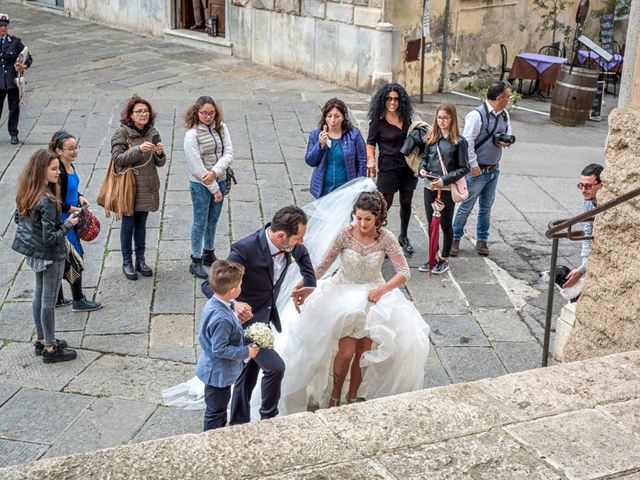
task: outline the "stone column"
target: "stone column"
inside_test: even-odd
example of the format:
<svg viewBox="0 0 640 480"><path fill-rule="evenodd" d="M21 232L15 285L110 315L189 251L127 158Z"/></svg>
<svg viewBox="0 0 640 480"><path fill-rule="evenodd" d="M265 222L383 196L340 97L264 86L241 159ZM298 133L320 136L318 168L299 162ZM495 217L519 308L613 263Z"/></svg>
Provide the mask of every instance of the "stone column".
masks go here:
<svg viewBox="0 0 640 480"><path fill-rule="evenodd" d="M393 24L382 22L377 24L376 29L376 39L374 47L374 61L372 79L372 86L374 89L378 86L392 81L392 40Z"/></svg>
<svg viewBox="0 0 640 480"><path fill-rule="evenodd" d="M599 215L594 223L594 239L587 266L584 289L576 309L576 321L564 351L566 360L571 361L618 352L640 349L640 199L636 198ZM609 115L609 132L606 144L606 163L603 175L604 186L598 196L599 204L603 203L640 186L640 2L632 2L627 39L619 107Z"/></svg>

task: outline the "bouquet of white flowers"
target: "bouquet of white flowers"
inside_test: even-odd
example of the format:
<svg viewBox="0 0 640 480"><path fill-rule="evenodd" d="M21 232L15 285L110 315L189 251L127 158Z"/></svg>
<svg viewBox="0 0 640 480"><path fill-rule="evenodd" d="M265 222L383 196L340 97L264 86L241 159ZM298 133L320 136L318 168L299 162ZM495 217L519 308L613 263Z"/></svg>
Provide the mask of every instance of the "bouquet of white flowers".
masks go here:
<svg viewBox="0 0 640 480"><path fill-rule="evenodd" d="M260 322L256 322L245 329L244 335L248 342L255 344L260 348L271 349L274 345L274 339L272 330L267 324Z"/></svg>

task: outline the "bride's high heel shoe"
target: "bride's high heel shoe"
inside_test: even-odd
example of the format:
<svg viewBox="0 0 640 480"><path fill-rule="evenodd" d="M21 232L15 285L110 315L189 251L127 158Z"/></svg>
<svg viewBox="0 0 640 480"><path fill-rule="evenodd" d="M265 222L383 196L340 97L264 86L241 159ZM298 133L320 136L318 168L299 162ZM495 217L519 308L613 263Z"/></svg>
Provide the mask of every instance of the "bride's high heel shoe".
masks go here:
<svg viewBox="0 0 640 480"><path fill-rule="evenodd" d="M346 399L348 404L359 403L365 401L365 399L357 397L353 398L351 398L347 397Z"/></svg>
<svg viewBox="0 0 640 480"><path fill-rule="evenodd" d="M340 398L330 397L329 405L329 408L340 406Z"/></svg>

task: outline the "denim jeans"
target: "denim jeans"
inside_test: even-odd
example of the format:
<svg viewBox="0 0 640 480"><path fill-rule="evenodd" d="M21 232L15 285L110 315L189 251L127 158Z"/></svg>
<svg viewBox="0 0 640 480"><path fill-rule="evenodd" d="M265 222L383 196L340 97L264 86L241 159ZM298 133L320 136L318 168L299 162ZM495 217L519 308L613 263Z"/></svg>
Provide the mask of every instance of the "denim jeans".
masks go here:
<svg viewBox="0 0 640 480"><path fill-rule="evenodd" d="M54 260L44 271L35 273L35 289L32 304L32 311L37 333L37 339L41 340L44 339L45 346L51 346L55 344L55 317L54 312L56 302L64 273L65 259L60 260Z"/></svg>
<svg viewBox="0 0 640 480"><path fill-rule="evenodd" d="M214 196L207 187L199 183L193 182L189 182L189 186L192 200L193 212L193 222L191 232L191 244L192 256L195 258L201 258L203 249L203 241L205 250L214 250L215 246L214 242L218 222L222 209L224 199L219 202L214 202ZM224 191L226 182L222 180L219 184L221 191Z"/></svg>
<svg viewBox="0 0 640 480"><path fill-rule="evenodd" d="M132 239L135 244L135 254L137 258L144 258L146 243L146 224L149 212L135 211L132 216L123 216L121 225L120 236L121 247L123 262L132 262Z"/></svg>
<svg viewBox="0 0 640 480"><path fill-rule="evenodd" d="M493 172L483 172L477 178L467 174L466 179L469 193L469 197L458 205L453 223L453 235L455 240L460 240L463 235L466 222L477 201L479 201L479 208L477 222L477 231L476 240L487 241L489 236L491 208L494 202L500 170Z"/></svg>

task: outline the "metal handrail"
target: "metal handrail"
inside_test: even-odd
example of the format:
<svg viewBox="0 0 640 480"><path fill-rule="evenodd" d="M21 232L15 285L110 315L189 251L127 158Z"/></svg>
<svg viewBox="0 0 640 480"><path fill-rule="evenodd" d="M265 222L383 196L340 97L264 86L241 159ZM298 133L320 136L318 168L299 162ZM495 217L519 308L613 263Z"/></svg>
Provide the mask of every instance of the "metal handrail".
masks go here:
<svg viewBox="0 0 640 480"><path fill-rule="evenodd" d="M569 219L563 219L552 221L549 224L545 236L552 239L551 265L550 263L548 293L546 309L545 325L542 360L542 367L546 367L548 363L552 310L554 295L555 271L557 264L557 258L559 239L564 238L574 241L592 239L593 236L585 235L582 230L573 231L572 228L575 224L587 221L593 221L595 217L599 214L636 197L640 196L640 188L636 188L611 200L600 205L593 209L575 216Z"/></svg>

